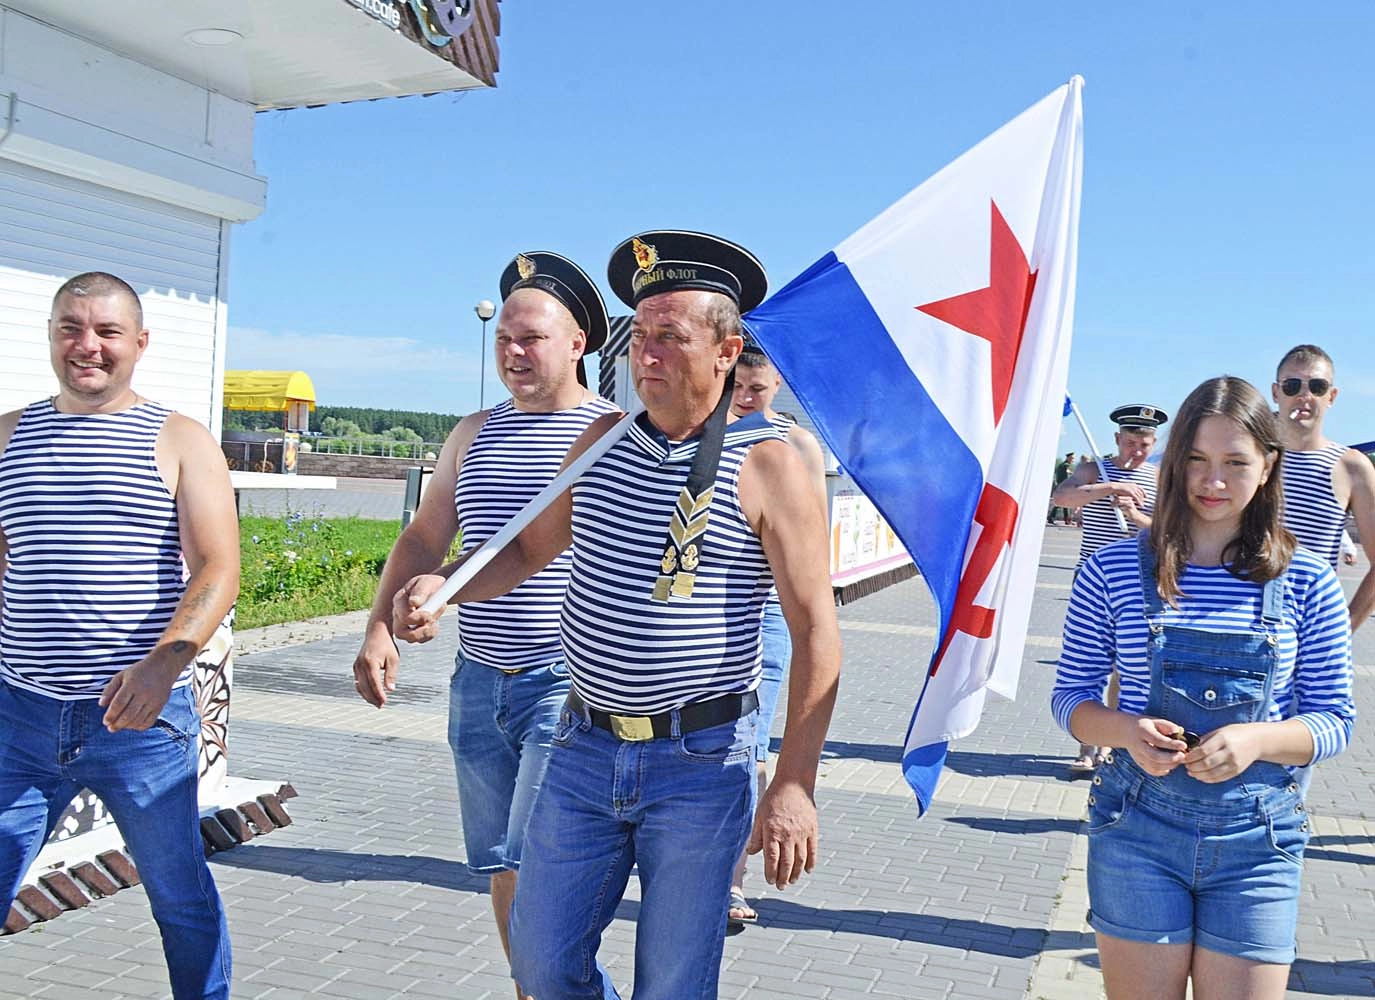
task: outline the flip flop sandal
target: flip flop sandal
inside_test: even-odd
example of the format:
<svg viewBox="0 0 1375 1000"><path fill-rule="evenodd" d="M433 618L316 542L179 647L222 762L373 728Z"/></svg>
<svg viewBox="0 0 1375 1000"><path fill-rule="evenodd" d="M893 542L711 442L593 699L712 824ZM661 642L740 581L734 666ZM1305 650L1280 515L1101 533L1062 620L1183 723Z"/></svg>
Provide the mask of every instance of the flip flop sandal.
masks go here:
<svg viewBox="0 0 1375 1000"><path fill-rule="evenodd" d="M740 927L755 923L758 918L758 914L748 903L743 893L736 891L730 891L728 898L728 925Z"/></svg>

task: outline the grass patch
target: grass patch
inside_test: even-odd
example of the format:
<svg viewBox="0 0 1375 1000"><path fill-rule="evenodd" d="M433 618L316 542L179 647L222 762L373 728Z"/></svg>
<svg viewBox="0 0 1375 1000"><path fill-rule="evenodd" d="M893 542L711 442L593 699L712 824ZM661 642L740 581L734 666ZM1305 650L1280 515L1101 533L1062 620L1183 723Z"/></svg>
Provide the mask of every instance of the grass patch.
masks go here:
<svg viewBox="0 0 1375 1000"><path fill-rule="evenodd" d="M356 518L330 519L295 513L282 517L245 516L240 520L241 582L235 627L250 628L361 609L371 605L383 564L400 532L400 521L381 521Z"/></svg>

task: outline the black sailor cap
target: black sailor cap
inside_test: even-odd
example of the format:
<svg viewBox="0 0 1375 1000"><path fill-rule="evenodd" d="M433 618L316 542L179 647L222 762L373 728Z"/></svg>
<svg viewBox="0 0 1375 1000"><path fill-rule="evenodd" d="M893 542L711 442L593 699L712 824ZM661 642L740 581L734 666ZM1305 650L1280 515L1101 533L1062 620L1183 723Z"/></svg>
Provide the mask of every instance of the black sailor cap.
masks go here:
<svg viewBox="0 0 1375 1000"><path fill-rule="evenodd" d="M643 232L624 241L613 250L608 266L608 280L613 292L626 304L633 307L646 297L678 290L703 290L723 293L735 302L742 314L761 304L767 291L767 276L760 261L746 249L730 241L705 233L675 230L656 230Z"/></svg>
<svg viewBox="0 0 1375 1000"><path fill-rule="evenodd" d="M577 264L565 257L549 251L528 251L516 255L502 273L499 286L501 298L504 302L513 291L523 288L537 288L551 295L567 308L586 337L584 356L594 353L604 345L608 335L609 323L604 301L594 282Z"/></svg>

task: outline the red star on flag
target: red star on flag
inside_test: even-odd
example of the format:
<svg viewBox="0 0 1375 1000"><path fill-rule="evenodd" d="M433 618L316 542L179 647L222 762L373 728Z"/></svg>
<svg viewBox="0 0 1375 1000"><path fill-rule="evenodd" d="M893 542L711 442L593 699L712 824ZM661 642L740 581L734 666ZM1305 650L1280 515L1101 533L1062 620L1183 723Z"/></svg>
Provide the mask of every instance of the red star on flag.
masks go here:
<svg viewBox="0 0 1375 1000"><path fill-rule="evenodd" d="M992 386L995 424L1000 421L1006 406L1036 278L1035 272L1030 272L1027 258L995 202L991 202L992 217L989 283L987 287L915 307L919 310L989 342L991 346Z"/></svg>

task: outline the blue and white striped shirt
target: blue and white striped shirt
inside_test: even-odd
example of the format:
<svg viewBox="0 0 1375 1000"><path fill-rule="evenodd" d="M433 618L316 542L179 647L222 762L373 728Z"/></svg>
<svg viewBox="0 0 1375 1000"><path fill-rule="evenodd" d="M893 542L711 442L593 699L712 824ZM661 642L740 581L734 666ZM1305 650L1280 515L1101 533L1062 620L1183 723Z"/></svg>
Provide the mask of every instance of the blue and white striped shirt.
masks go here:
<svg viewBox="0 0 1375 1000"><path fill-rule="evenodd" d="M184 577L176 503L157 469L155 449L158 436L171 410L147 400L115 414L63 414L47 400L26 407L0 460L0 526L8 547L0 613L0 677L19 688L65 701L98 696L112 676L146 656L161 638L183 595ZM190 663L175 682L178 687L191 681Z"/></svg>
<svg viewBox="0 0 1375 1000"><path fill-rule="evenodd" d="M604 711L651 715L725 694L748 692L758 686L761 657L760 625L763 607L774 581L762 547L740 507L737 476L750 448L761 441L781 439L781 435L757 412L727 426L692 598L656 604L650 598L660 572L670 511L687 479L699 439L672 444L642 416L620 440L578 480L573 489L573 568L562 617L564 647L574 686L587 703Z"/></svg>
<svg viewBox="0 0 1375 1000"><path fill-rule="evenodd" d="M1283 594L1283 623L1279 630L1278 661L1268 719L1279 722L1297 716L1312 732L1317 761L1341 752L1347 746L1354 720L1351 639L1345 598L1333 570L1307 551L1294 552ZM1114 665L1121 674L1120 710L1144 713L1149 697L1148 630L1140 584L1138 542L1134 539L1106 545L1087 560L1075 580L1065 621L1063 644L1051 705L1055 721L1068 732L1071 712L1084 701L1099 701ZM1180 610L1164 607L1165 624L1217 632L1246 633L1260 629L1262 586L1236 578L1225 568L1188 565L1180 581Z"/></svg>
<svg viewBox="0 0 1375 1000"><path fill-rule="evenodd" d="M1317 451L1286 451L1281 459L1280 468L1284 498L1284 524L1298 539L1299 543L1336 567L1339 559L1342 533L1345 525L1347 512L1339 503L1333 491L1332 479L1334 469L1346 451L1346 446L1335 443Z"/></svg>
<svg viewBox="0 0 1375 1000"><path fill-rule="evenodd" d="M1121 526L1110 498L1101 498L1083 506L1081 515L1082 527L1081 546L1078 564L1082 566L1091 554L1103 546L1123 538ZM1153 516L1156 496L1158 469L1153 463L1143 463L1129 470L1117 466L1111 457L1104 457L1102 463L1109 482L1129 481L1141 487L1146 497L1146 503L1138 508L1144 515ZM1135 536L1138 528L1131 520L1127 519L1128 536Z"/></svg>
<svg viewBox="0 0 1375 1000"><path fill-rule="evenodd" d="M555 477L571 445L601 415L618 412L616 405L599 397L577 407L553 412L537 413L521 411L508 400L494 407L468 448L457 476L454 501L466 553L480 545L504 526ZM566 551L509 593L490 600L459 605L459 637L463 656L488 666L512 671L546 665L562 658L559 628L559 615L572 563L571 551Z"/></svg>

